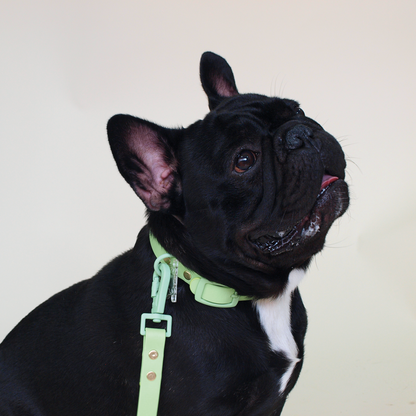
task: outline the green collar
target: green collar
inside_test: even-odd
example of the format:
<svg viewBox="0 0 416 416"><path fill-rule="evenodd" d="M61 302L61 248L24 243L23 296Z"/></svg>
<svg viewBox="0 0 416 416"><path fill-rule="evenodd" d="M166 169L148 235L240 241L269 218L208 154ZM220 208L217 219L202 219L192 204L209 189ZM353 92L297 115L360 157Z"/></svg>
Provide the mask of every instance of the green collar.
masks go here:
<svg viewBox="0 0 416 416"><path fill-rule="evenodd" d="M172 276L179 278L188 284L192 293L194 294L195 300L203 304L213 307L224 308L228 308L236 306L239 301L251 300L253 297L238 295L235 289L210 281L187 268L165 250L151 233L149 233L150 243L156 258L166 254L167 256L164 261L169 264ZM173 282L174 292L172 301L176 301L175 282Z"/></svg>

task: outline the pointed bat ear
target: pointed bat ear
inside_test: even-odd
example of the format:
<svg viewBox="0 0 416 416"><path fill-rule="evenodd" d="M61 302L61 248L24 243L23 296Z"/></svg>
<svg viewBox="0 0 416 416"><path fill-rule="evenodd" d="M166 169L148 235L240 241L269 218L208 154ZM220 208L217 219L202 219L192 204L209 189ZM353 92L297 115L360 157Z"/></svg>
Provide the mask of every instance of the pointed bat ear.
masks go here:
<svg viewBox="0 0 416 416"><path fill-rule="evenodd" d="M211 52L206 52L201 56L200 67L200 75L202 86L208 97L210 110L213 110L224 98L239 95L235 82L232 70L228 63L221 57Z"/></svg>
<svg viewBox="0 0 416 416"><path fill-rule="evenodd" d="M166 129L150 122L128 115L115 115L108 122L107 131L111 149L119 170L121 174L145 204L149 210L167 212L171 210L173 201L176 201L181 190L181 185L178 172L178 163L173 150L173 145L179 130Z"/></svg>

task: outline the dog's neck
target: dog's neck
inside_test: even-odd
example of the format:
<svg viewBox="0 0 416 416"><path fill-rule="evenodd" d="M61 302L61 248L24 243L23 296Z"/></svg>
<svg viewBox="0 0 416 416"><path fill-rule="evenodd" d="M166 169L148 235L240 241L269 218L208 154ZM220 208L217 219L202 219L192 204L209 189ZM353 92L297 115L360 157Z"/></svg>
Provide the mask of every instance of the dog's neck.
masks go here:
<svg viewBox="0 0 416 416"><path fill-rule="evenodd" d="M165 262L169 264L173 280L179 278L188 284L192 293L195 295L195 300L209 306L223 308L235 307L239 301L250 300L254 298L247 296L242 296L237 293L235 289L216 283L210 281L187 268L165 250L151 233L149 233L149 238L152 250L158 260L162 255ZM172 285L175 286L175 281Z"/></svg>
<svg viewBox="0 0 416 416"><path fill-rule="evenodd" d="M256 307L261 325L263 329L268 337L271 350L275 352L283 354L289 362L288 367L281 380L280 389L280 394L284 391L296 365L301 360L298 356L299 352L291 330L291 307L292 295L306 272L301 269L294 269L289 275L287 284L283 292L278 297L255 300L253 305ZM195 272L185 267L175 258L167 253L167 252L153 235L149 232L149 238L152 249L157 259L165 257L162 261L166 261L170 266L172 276L176 276L188 284L197 301L206 305L214 307L226 308L235 306L240 300L253 300L253 297L243 296L239 296L234 289L209 281Z"/></svg>

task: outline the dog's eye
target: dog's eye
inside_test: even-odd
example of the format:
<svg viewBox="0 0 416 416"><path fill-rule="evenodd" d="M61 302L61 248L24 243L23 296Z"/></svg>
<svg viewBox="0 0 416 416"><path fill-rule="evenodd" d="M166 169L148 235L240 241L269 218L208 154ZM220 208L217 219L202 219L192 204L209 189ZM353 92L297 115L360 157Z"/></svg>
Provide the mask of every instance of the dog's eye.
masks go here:
<svg viewBox="0 0 416 416"><path fill-rule="evenodd" d="M305 114L303 110L299 107L297 107L295 111L296 111L296 115L303 116L305 116Z"/></svg>
<svg viewBox="0 0 416 416"><path fill-rule="evenodd" d="M253 152L249 150L243 150L236 158L234 170L238 173L242 173L248 170L255 164L257 157L257 155Z"/></svg>

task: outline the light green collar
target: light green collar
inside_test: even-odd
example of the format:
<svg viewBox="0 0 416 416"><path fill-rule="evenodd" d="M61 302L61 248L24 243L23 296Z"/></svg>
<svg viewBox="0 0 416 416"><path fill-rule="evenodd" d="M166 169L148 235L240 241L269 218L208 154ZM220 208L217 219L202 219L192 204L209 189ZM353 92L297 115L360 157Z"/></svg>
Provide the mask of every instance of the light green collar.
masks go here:
<svg viewBox="0 0 416 416"><path fill-rule="evenodd" d="M251 300L253 297L238 295L235 289L216 283L210 281L184 266L175 258L169 254L167 258L164 261L170 265L172 276L179 278L188 284L189 284L191 292L195 295L195 300L203 304L213 307L224 308L228 308L236 306L239 301ZM149 232L150 243L156 258L168 253L160 244L153 235ZM175 278L174 280L173 286L175 286ZM175 290L173 295L176 296Z"/></svg>

